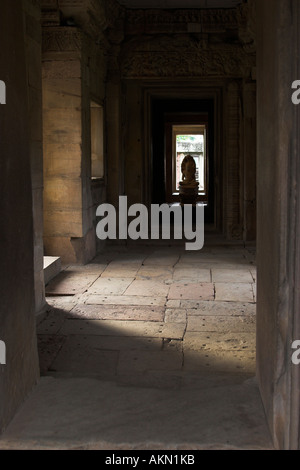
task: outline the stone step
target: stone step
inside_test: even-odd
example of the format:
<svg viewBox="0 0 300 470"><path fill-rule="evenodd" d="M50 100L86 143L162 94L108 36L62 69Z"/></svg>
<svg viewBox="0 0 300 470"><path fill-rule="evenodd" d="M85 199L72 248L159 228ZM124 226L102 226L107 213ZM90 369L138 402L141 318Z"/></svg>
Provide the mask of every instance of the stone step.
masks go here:
<svg viewBox="0 0 300 470"><path fill-rule="evenodd" d="M45 256L44 259L44 273L45 285L46 285L55 277L61 272L61 258L59 257L55 257Z"/></svg>

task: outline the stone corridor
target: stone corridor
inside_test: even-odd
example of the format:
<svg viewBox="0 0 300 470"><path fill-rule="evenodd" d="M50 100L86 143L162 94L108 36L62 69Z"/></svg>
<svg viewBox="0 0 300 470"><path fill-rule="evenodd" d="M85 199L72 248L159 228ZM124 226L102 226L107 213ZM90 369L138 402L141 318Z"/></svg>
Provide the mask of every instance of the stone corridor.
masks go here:
<svg viewBox="0 0 300 470"><path fill-rule="evenodd" d="M206 248L200 252L187 252L181 247L113 247L86 266L64 266L62 272L46 286L48 310L39 320L37 327L41 375L41 380L0 441L0 448L12 447L110 449L221 449L225 448L260 449L272 448L255 378L255 346L256 274L254 250L236 246L216 246Z"/></svg>

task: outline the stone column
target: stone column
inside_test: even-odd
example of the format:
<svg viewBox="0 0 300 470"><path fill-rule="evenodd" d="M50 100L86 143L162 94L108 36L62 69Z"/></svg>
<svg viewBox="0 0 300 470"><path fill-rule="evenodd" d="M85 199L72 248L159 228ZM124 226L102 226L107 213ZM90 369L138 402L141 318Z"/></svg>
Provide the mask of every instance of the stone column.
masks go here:
<svg viewBox="0 0 300 470"><path fill-rule="evenodd" d="M243 163L244 185L244 242L252 242L256 240L256 149L256 86L255 82L248 82L243 84L243 151L244 159Z"/></svg>
<svg viewBox="0 0 300 470"><path fill-rule="evenodd" d="M91 224L88 218L88 197L87 192L91 190L86 185L87 172L86 168L88 155L86 151L86 141L88 137L86 130L87 110L82 106L83 94L83 88L87 86L82 53L83 49L83 34L78 28L56 27L44 28L43 49L43 96L44 118L44 182L45 186L44 197L44 220L45 228L44 239L46 254L61 257L63 262L70 263L86 263L95 256L95 231L91 230Z"/></svg>
<svg viewBox="0 0 300 470"><path fill-rule="evenodd" d="M122 141L121 137L122 133L121 122L121 101L122 97L121 86L121 81L119 63L119 59L120 47L117 45L113 45L109 53L110 57L108 65L108 74L106 90L106 98L107 104L106 113L107 135L107 172L108 176L107 195L108 202L112 204L117 208L119 201L119 195L124 194L124 172L123 165L124 161L123 156Z"/></svg>
<svg viewBox="0 0 300 470"><path fill-rule="evenodd" d="M243 213L242 203L243 181L241 170L241 157L242 159L240 130L241 122L241 117L240 86L239 81L234 80L229 82L227 88L226 113L224 130L225 128L226 162L226 169L224 173L224 185L226 193L224 211L225 219L224 224L228 240L242 240L243 236Z"/></svg>

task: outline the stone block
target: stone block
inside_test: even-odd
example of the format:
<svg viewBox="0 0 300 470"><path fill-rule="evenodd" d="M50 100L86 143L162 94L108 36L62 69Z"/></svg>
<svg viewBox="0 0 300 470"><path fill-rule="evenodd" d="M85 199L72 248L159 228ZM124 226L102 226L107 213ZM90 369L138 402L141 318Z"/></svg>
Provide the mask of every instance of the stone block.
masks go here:
<svg viewBox="0 0 300 470"><path fill-rule="evenodd" d="M67 338L63 346L51 366L51 371L58 373L66 373L70 376L71 375L80 376L99 377L107 379L115 377L119 351L107 351L100 348L99 343L101 346L101 337L88 338L73 336Z"/></svg>
<svg viewBox="0 0 300 470"><path fill-rule="evenodd" d="M72 210L77 210L82 209L82 183L80 178L72 178L52 177L46 179L44 185L44 206L46 211L55 210L65 211Z"/></svg>
<svg viewBox="0 0 300 470"><path fill-rule="evenodd" d="M216 295L216 301L225 301L250 302L254 302L254 297L253 293L252 284L248 283L215 283Z"/></svg>
<svg viewBox="0 0 300 470"><path fill-rule="evenodd" d="M84 300L87 304L108 305L138 306L164 306L166 302L165 297L142 297L126 295L98 295L92 294L85 297Z"/></svg>
<svg viewBox="0 0 300 470"><path fill-rule="evenodd" d="M117 373L119 374L144 372L152 370L153 371L158 371L162 370L167 371L180 371L182 367L182 360L183 362L182 354L178 351L142 351L122 351L119 357Z"/></svg>
<svg viewBox="0 0 300 470"><path fill-rule="evenodd" d="M108 296L117 295L115 296L123 295L128 287L133 282L134 278L104 278L100 277L88 291L89 294L108 295Z"/></svg>
<svg viewBox="0 0 300 470"><path fill-rule="evenodd" d="M45 255L54 256L60 256L63 262L77 262L76 253L71 241L71 237L77 238L81 238L83 235L82 218L82 214L80 210L66 210L62 211L56 210L50 210L44 209L44 233ZM65 252L71 252L67 254L65 257Z"/></svg>
<svg viewBox="0 0 300 470"><path fill-rule="evenodd" d="M195 302L186 300L188 301L181 301L182 308L187 308L188 315L192 315L225 316L242 316L246 315L251 316L251 315L255 316L256 312L256 308L255 304L251 303L240 302L202 301Z"/></svg>
<svg viewBox="0 0 300 470"><path fill-rule="evenodd" d="M220 333L229 332L242 333L246 332L255 334L255 330L256 322L254 316L244 316L240 317L238 316L234 317L224 316L201 316L188 316L187 327L187 332L203 332L203 331Z"/></svg>
<svg viewBox="0 0 300 470"><path fill-rule="evenodd" d="M90 274L79 275L75 273L73 274L69 272L60 272L46 287L46 292L48 296L49 294L56 295L73 295L78 294L87 290L94 282L98 278L98 274L94 273Z"/></svg>
<svg viewBox="0 0 300 470"><path fill-rule="evenodd" d="M171 285L170 290L168 297L169 300L189 300L187 299L194 300L214 300L214 288L213 284L209 283L190 283L180 283Z"/></svg>
<svg viewBox="0 0 300 470"><path fill-rule="evenodd" d="M81 162L82 152L80 144L60 142L53 142L48 139L44 143L44 172L45 178L59 176L68 176L68 178L79 178L81 175Z"/></svg>
<svg viewBox="0 0 300 470"><path fill-rule="evenodd" d="M134 280L128 288L125 293L125 295L135 296L158 297L167 297L169 290L169 286L165 285L162 281L148 280Z"/></svg>
<svg viewBox="0 0 300 470"><path fill-rule="evenodd" d="M181 309L175 308L176 309L167 308L165 312L165 320L164 318L165 323L181 323L186 324L187 318L187 312L185 309Z"/></svg>
<svg viewBox="0 0 300 470"><path fill-rule="evenodd" d="M251 274L250 270L244 270L234 269L236 270L229 269L213 268L212 271L212 281L218 283L248 283L248 284L253 282L253 278Z"/></svg>
<svg viewBox="0 0 300 470"><path fill-rule="evenodd" d="M177 323L167 323L169 324L155 322L125 321L95 320L81 320L67 319L58 334L69 335L85 335L108 336L124 336L145 338L149 337L156 338L162 338L182 340L185 329L185 325Z"/></svg>
<svg viewBox="0 0 300 470"><path fill-rule="evenodd" d="M192 265L188 267L178 267L176 266L174 270L174 274L173 278L175 281L190 279L194 281L199 282L210 283L211 281L211 276L210 269L204 269L193 267L195 265Z"/></svg>
<svg viewBox="0 0 300 470"><path fill-rule="evenodd" d="M73 309L69 315L69 318L89 319L94 320L98 319L103 320L145 321L162 322L164 319L164 307L142 306L144 307L130 306L132 307L122 305L118 306L79 304Z"/></svg>

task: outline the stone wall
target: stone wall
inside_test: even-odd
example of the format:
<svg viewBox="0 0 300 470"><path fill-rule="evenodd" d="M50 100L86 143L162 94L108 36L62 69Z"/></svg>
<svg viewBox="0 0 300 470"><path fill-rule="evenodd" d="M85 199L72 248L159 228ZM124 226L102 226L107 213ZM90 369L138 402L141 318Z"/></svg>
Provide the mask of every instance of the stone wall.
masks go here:
<svg viewBox="0 0 300 470"><path fill-rule="evenodd" d="M96 207L106 199L106 177L96 181L91 179L91 101L105 107L106 56L107 40L103 30L109 26L109 10L106 4L100 0L91 4L86 1L78 2L75 7L66 2L60 2L59 9L54 2L43 1L43 88L44 128L44 182L45 186L44 201L45 208L44 217L45 228L44 239L46 254L60 256L65 263L86 263L96 255L97 245L95 228L96 220Z"/></svg>
<svg viewBox="0 0 300 470"><path fill-rule="evenodd" d="M39 373L35 324L34 269L34 226L32 206L31 166L33 142L38 146L38 140L32 139L32 122L29 118L30 112L28 104L33 102L34 98L30 99L29 90L35 95L35 91L28 88L28 71L31 70L27 55L28 38L25 34L24 23L29 20L27 3L24 13L22 0L2 0L1 5L0 28L0 38L1 48L0 52L1 78L7 85L7 104L0 107L0 144L1 148L0 171L1 236L0 253L2 265L0 283L1 308L0 317L0 339L6 343L6 365L0 365L0 432L5 428L38 379ZM32 76L31 86L35 83ZM33 13L35 8L33 3Z"/></svg>
<svg viewBox="0 0 300 470"><path fill-rule="evenodd" d="M279 449L299 449L299 408L300 402L299 383L299 366L292 364L292 342L300 339L299 307L300 303L299 286L300 273L299 252L300 227L299 214L299 174L299 107L293 105L291 100L292 92L291 85L295 79L299 79L299 37L300 9L298 1L274 0L271 10L269 0L259 0L257 4L259 21L258 30L258 158L258 226L257 249L258 284L257 301L257 375L267 418L275 446Z"/></svg>

